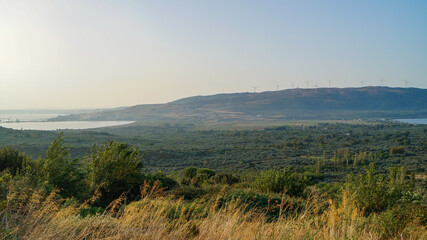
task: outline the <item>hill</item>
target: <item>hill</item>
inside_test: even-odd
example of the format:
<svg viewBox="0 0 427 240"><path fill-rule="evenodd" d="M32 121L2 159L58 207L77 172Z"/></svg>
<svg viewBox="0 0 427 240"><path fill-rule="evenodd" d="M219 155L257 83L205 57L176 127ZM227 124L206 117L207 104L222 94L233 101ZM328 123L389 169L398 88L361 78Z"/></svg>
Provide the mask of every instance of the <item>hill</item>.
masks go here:
<svg viewBox="0 0 427 240"><path fill-rule="evenodd" d="M267 120L290 119L342 119L367 118L427 117L427 89L409 88L367 87L360 88L329 88L307 89L293 89L255 93L243 93L221 94L206 96L197 96L185 98L164 104L152 104L138 105L122 109L87 114L63 116L51 120L57 121L68 120L124 120L147 121L218 121L241 120Z"/></svg>

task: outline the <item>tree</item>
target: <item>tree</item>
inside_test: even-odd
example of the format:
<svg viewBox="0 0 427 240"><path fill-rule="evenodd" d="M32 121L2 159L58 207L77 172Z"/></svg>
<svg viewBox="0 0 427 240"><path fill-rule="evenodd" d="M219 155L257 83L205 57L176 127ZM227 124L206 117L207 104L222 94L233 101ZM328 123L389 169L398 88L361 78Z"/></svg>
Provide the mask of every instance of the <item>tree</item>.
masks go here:
<svg viewBox="0 0 427 240"><path fill-rule="evenodd" d="M107 204L119 197L122 193L126 193L128 198L135 198L139 193L139 186L143 184L144 178L142 160L138 149L130 146L124 143L119 143L111 140L110 142L99 147L94 146L92 150L91 154L88 158L89 166L89 185L93 192L100 186L101 192L101 204Z"/></svg>
<svg viewBox="0 0 427 240"><path fill-rule="evenodd" d="M45 159L41 158L38 159L34 167L36 168L36 175L38 176L38 180L60 190L61 195L68 197L74 196L77 197L85 190L84 183L85 175L81 167L81 162L77 159L71 159L69 146L64 144L63 133L60 133L53 141L48 148Z"/></svg>
<svg viewBox="0 0 427 240"><path fill-rule="evenodd" d="M19 151L15 148L10 146L8 147L4 147L0 148L0 171L6 170L6 169L10 171L13 174L22 167L23 162L25 161L27 157L23 153L19 153Z"/></svg>

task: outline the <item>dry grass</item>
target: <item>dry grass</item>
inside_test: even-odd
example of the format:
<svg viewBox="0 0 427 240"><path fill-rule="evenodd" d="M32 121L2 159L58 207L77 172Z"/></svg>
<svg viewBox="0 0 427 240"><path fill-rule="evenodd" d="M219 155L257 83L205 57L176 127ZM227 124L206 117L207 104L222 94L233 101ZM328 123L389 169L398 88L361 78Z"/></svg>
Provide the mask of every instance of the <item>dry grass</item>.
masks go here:
<svg viewBox="0 0 427 240"><path fill-rule="evenodd" d="M158 186L150 187L146 185L142 190L143 195L142 200L123 206L123 196L115 201L101 214L82 217L79 213L81 209L89 207L93 200L82 204L67 204L54 192L47 196L43 196L40 192L29 192L13 193L13 202L9 202L6 208L1 212L3 228L0 237L4 239L216 239L368 239L381 239L380 233L375 232L371 218L363 217L363 212L352 204L348 194L344 194L342 202L338 204L326 203L315 195L308 200L305 210L294 216L280 216L277 220L267 221L266 215L245 208L238 200L229 202L221 207L218 205L221 194L220 192L216 201L198 201L190 203L162 196ZM413 223L408 225L397 239L427 239L425 226ZM283 198L281 207L285 206L286 198ZM323 213L319 214L320 209L326 209Z"/></svg>

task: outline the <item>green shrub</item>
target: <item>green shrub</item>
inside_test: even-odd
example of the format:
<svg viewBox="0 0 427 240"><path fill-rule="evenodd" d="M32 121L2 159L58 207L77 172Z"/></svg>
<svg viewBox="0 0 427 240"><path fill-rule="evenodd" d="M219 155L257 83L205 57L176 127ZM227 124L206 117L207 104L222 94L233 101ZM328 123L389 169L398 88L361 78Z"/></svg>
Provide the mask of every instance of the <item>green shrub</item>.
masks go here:
<svg viewBox="0 0 427 240"><path fill-rule="evenodd" d="M226 184L231 185L236 183L239 182L239 178L229 173L218 173L220 174L216 174L213 178L213 182L219 184Z"/></svg>
<svg viewBox="0 0 427 240"><path fill-rule="evenodd" d="M398 147L394 146L396 147L392 147L390 151L390 154L393 155L397 154L401 154L405 153L405 148L403 147Z"/></svg>
<svg viewBox="0 0 427 240"><path fill-rule="evenodd" d="M410 233L406 231L409 224L416 224L423 225L422 221L426 219L426 209L420 206L412 204L405 204L396 206L385 211L380 214L374 216L372 225L377 233L380 237L380 239L393 239L397 238L402 239L410 239Z"/></svg>
<svg viewBox="0 0 427 240"><path fill-rule="evenodd" d="M216 173L212 170L207 168L203 168L197 169L193 167L190 167L183 170L183 177L181 180L181 184L185 185L200 186L200 184L202 184L206 182L213 177Z"/></svg>
<svg viewBox="0 0 427 240"><path fill-rule="evenodd" d="M255 179L253 185L255 188L263 192L271 192L280 193L285 192L292 196L298 196L302 195L309 181L307 177L285 169L281 170L276 168L277 169L272 169L260 172L260 173Z"/></svg>
<svg viewBox="0 0 427 240"><path fill-rule="evenodd" d="M193 167L188 167L183 170L183 178L187 179L191 179L195 177L197 173L197 168Z"/></svg>
<svg viewBox="0 0 427 240"><path fill-rule="evenodd" d="M374 212L379 213L397 205L398 204L408 198L407 196L411 196L412 189L409 183L405 181L405 171L401 168L394 167L389 169L389 173L388 177L385 177L376 173L375 163L371 163L367 169L366 167L366 174L361 174L357 176L350 174L346 181L346 188L352 195L358 207L364 210L367 215Z"/></svg>
<svg viewBox="0 0 427 240"><path fill-rule="evenodd" d="M98 207L89 207L85 208L81 208L79 211L79 215L84 218L85 217L89 216L93 216L95 215L104 213L105 209Z"/></svg>
<svg viewBox="0 0 427 240"><path fill-rule="evenodd" d="M164 190L170 190L178 186L178 183L173 179L167 176L165 176L163 172L157 172L156 174L152 175L147 175L146 178L152 182L159 181L160 183L160 188L164 188Z"/></svg>
<svg viewBox="0 0 427 240"><path fill-rule="evenodd" d="M206 195L207 191L204 190L200 188L192 186L182 186L178 188L175 188L172 192L173 195L177 198L181 198L181 197L185 200L191 200L202 197Z"/></svg>
<svg viewBox="0 0 427 240"><path fill-rule="evenodd" d="M21 169L23 163L27 157L23 153L19 153L19 152L16 148L12 147L4 147L0 148L0 171L7 170L8 170L13 174L15 174L17 170Z"/></svg>
<svg viewBox="0 0 427 240"><path fill-rule="evenodd" d="M200 175L198 174L202 175L202 174L207 176L207 178L209 178L213 177L216 173L216 172L208 168L199 168L201 169L197 169L197 175Z"/></svg>
<svg viewBox="0 0 427 240"><path fill-rule="evenodd" d="M88 158L89 166L89 184L93 192L99 187L101 187L101 204L107 204L119 197L122 193L126 193L126 197L132 199L139 195L140 191L139 186L143 184L145 177L142 171L142 160L138 149L130 146L127 144L110 141L110 142L99 147L97 149L94 147L91 154Z"/></svg>
<svg viewBox="0 0 427 240"><path fill-rule="evenodd" d="M34 164L30 163L26 164L25 172L37 175L37 181L41 184L47 187L56 188L60 190L60 194L65 197L69 197L73 196L80 197L86 190L84 181L85 179L85 174L83 170L79 159L71 159L69 146L64 144L63 132L53 140L48 149L46 154L46 158L39 158Z"/></svg>

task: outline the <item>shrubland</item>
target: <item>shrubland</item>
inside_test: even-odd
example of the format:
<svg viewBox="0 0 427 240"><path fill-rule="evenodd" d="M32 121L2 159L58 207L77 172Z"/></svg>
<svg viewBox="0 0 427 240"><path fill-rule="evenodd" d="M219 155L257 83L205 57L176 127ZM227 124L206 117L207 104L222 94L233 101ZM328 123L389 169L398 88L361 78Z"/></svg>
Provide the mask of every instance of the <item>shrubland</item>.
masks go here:
<svg viewBox="0 0 427 240"><path fill-rule="evenodd" d="M64 142L71 147L70 158L79 159L91 154L93 145L100 146L112 140L139 148L144 157L144 169L153 173L160 171L168 174L173 171L181 171L187 167L208 168L218 172L258 171L276 168L291 168L300 169L316 167L316 171L322 177L321 181L332 182L343 182L349 173L360 174L370 162L375 162L379 172L384 174L392 166L404 166L409 172L422 173L427 167L425 159L427 152L427 129L425 125L414 125L389 122L372 122L354 121L350 124L327 122L295 122L267 127L269 123L241 123L250 126L241 130L241 125L231 125L219 130L208 130L208 127L216 128L215 122L205 126L202 131L198 124L183 123L150 125L134 125L101 129L64 131ZM52 131L11 130L0 127L0 147L14 146L21 152L25 152L26 156L36 159L45 155L51 143L59 133Z"/></svg>
<svg viewBox="0 0 427 240"><path fill-rule="evenodd" d="M268 169L247 169L243 171L214 170L206 167L187 167L179 171L161 172L150 172L144 166L144 157L138 147L115 141L94 145L84 157L72 158L72 148L66 142L63 134L59 134L51 143L44 156L34 160L12 147L0 148L1 171L0 178L0 214L1 220L0 237L6 239L222 239L426 239L427 208L425 181L420 173L396 164L387 168L386 172L378 170L382 153L364 151L354 152L344 147L337 149L331 157L317 157L311 166L293 167L276 167ZM342 182L324 181L325 175L333 168L344 169L364 169L347 175Z"/></svg>

